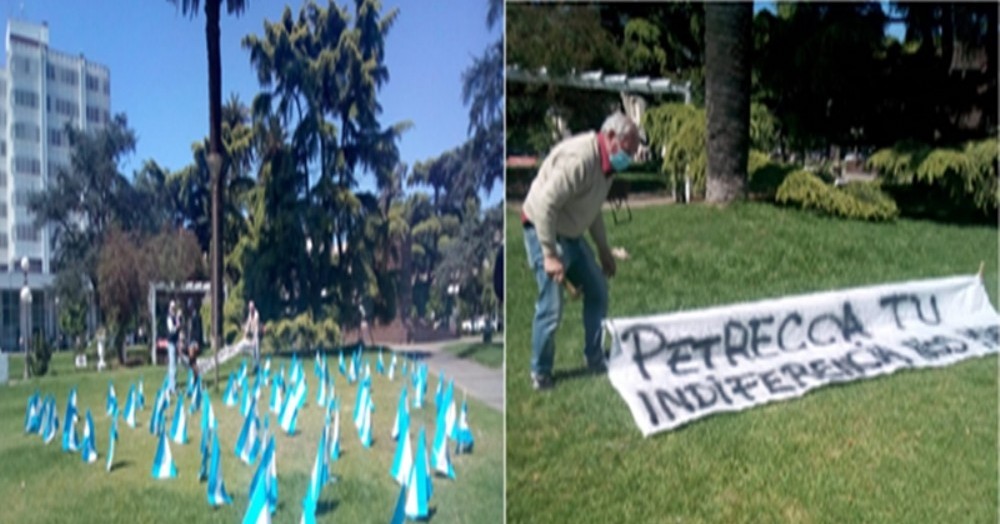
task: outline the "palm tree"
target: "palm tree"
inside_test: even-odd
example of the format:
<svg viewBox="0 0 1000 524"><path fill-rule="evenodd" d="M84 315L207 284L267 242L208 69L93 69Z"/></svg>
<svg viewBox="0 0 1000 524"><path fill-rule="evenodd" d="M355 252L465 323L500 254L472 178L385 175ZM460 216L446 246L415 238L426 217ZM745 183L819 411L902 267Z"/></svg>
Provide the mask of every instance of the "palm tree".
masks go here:
<svg viewBox="0 0 1000 524"><path fill-rule="evenodd" d="M724 203L745 198L747 183L747 163L749 151L750 81L751 24L753 7L751 3L707 3L705 7L706 87L707 137L707 179L706 198L709 202Z"/></svg>
<svg viewBox="0 0 1000 524"><path fill-rule="evenodd" d="M222 313L223 309L222 274L223 259L222 252L222 229L221 210L223 202L224 174L222 167L223 154L221 139L222 115L220 35L220 13L223 0L206 0L204 4L206 19L206 38L209 75L209 115L210 119L209 148L209 163L212 173L212 221L211 270L211 346L216 355L222 341ZM201 4L200 0L167 0L176 5L180 5L182 12L194 17ZM246 8L247 0L225 0L227 13L239 16ZM216 384L218 384L218 368L216 364Z"/></svg>

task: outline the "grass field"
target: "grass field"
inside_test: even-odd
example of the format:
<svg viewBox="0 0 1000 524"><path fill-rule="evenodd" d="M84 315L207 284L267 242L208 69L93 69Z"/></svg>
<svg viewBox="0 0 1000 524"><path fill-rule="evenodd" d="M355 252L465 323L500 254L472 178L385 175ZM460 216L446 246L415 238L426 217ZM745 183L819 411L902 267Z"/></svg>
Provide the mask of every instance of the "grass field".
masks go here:
<svg viewBox="0 0 1000 524"><path fill-rule="evenodd" d="M533 392L529 379L531 317L537 289L525 260L523 238L516 212L508 210L507 317L507 522L793 522L997 522L998 397L996 356L941 369L909 371L886 377L819 389L801 398L697 421L674 431L644 439L625 404L605 376L580 375L582 347L581 301L568 301L557 337L556 387L550 392ZM764 204L742 204L723 209L704 205L639 208L632 222L616 226L607 218L610 245L626 247L632 259L619 263L619 274L610 284L610 316L646 315L833 289L976 272L982 260L986 263L985 282L994 306L997 302L998 268L997 228L963 227L905 220L884 224L835 220Z"/></svg>
<svg viewBox="0 0 1000 524"><path fill-rule="evenodd" d="M502 342L480 343L459 343L445 347L444 349L457 357L471 359L476 362L485 366L495 369L502 369L504 357L504 347Z"/></svg>
<svg viewBox="0 0 1000 524"><path fill-rule="evenodd" d="M157 441L147 430L155 393L165 374L165 367L117 370L103 373L73 371L71 354L61 353L53 361L54 376L0 388L0 500L5 501L0 522L235 522L242 518L248 503L248 487L256 467L244 465L233 452L243 419L237 409L224 406L221 391L212 393L213 408L219 420L223 478L234 504L214 510L206 501L206 484L197 482L199 465L200 411L188 420L189 445L170 444L179 473L175 480L153 480L151 470ZM323 488L317 511L317 522L388 522L400 489L389 474L396 443L389 437L402 383L398 375L393 383L380 374L373 375L373 396L375 404L373 448L363 449L351 419L356 391L336 370L336 352L328 359L340 402L342 458L330 464L331 475L339 480ZM433 522L503 522L503 425L502 414L469 399L469 422L475 437L474 453L452 457L456 481L434 476L434 493L430 503ZM298 417L297 434L288 437L279 427L275 415L268 413L271 427L276 434L279 500L274 522L298 522L323 422L322 411L315 404L317 382L310 353L302 363L309 384L308 401ZM81 420L89 407L96 427L99 463L84 464L79 454L62 453L60 437L46 446L38 435L25 435L23 429L26 401L33 391L56 396L61 425L70 388L77 387ZM113 380L120 405L124 405L130 383L143 377L147 409L138 413L139 428L131 429L120 420L113 472L104 471L110 421L104 411L108 380ZM428 447L434 439L433 394L437 379L432 378L423 410L411 410L414 452L420 425L426 425ZM11 358L11 374L19 378L24 361ZM222 381L239 365L235 361L223 368ZM274 358L271 369L277 371L288 358ZM260 401L269 400L270 388L263 388ZM265 403L257 412L262 416L267 412ZM82 424L76 426L82 436Z"/></svg>

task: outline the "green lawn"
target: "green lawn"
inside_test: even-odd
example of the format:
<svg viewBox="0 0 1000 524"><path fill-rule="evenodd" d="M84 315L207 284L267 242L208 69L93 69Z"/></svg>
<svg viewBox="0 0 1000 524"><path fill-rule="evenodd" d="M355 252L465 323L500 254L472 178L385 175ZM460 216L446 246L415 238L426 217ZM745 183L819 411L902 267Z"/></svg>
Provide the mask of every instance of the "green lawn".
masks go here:
<svg viewBox="0 0 1000 524"><path fill-rule="evenodd" d="M447 346L443 349L460 358L466 358L471 359L480 364L495 369L502 369L504 358L504 346L502 342L498 342L486 343L479 342L475 343L460 343ZM500 337L495 335L495 340Z"/></svg>
<svg viewBox="0 0 1000 524"><path fill-rule="evenodd" d="M581 301L568 301L557 340L556 388L539 394L529 388L530 329L536 286L525 261L523 237L515 211L508 211L507 522L900 522L997 522L998 397L996 356L940 369L910 371L840 386L824 387L801 398L734 413L711 416L670 432L643 438L629 411L606 377L573 374L581 365ZM742 204L723 209L707 206L665 206L636 210L633 222L616 226L607 218L609 242L627 249L632 259L619 263L619 274L610 284L610 316L643 315L847 287L973 273L986 261L985 282L994 305L997 301L998 269L997 228L963 227L905 220L884 224L842 221L764 204Z"/></svg>
<svg viewBox="0 0 1000 524"><path fill-rule="evenodd" d="M157 441L147 430L155 393L165 373L165 367L116 370L109 373L85 373L72 370L70 354L61 353L54 360L55 376L0 388L0 499L5 502L0 522L235 522L242 518L248 503L248 486L255 468L242 464L233 452L242 421L237 408L224 406L221 392L212 392L213 407L219 420L223 475L227 491L233 498L233 505L213 510L206 501L206 484L197 482L199 465L200 411L188 420L189 445L170 444L179 473L175 480L153 480L150 474ZM373 377L374 419L374 447L366 450L361 446L351 418L356 391L336 370L336 353L331 354L329 362L341 408L341 460L331 463L331 474L339 480L324 487L317 511L318 522L384 522L390 519L399 490L388 474L396 444L389 437L402 383L377 374ZM474 454L452 456L456 481L434 476L434 493L430 503L434 522L503 522L503 414L469 399L469 420L476 440ZM311 354L303 363L309 386L308 402L298 417L297 434L290 437L279 429L275 415L268 413L276 439L280 505L274 517L275 522L298 522L323 421L322 411L315 405L316 385ZM38 435L24 435L23 428L26 401L33 391L56 396L61 425L69 390L75 385L78 389L78 405L82 418L89 407L93 414L100 458L97 464L84 464L79 455L61 452L61 435L46 446ZM120 405L124 405L130 383L143 376L147 409L138 413L140 428L131 429L120 420L114 470L109 474L104 470L110 421L104 411L108 379L114 381ZM426 425L428 446L432 445L434 426L433 392L437 379L432 378L424 410L411 410L413 447L421 424ZM12 358L11 373L19 377L23 360ZM239 363L233 362L223 368L223 381ZM276 371L287 360L275 358L271 367ZM270 388L263 389L261 401L269 400ZM266 405L257 411L262 416L266 411Z"/></svg>

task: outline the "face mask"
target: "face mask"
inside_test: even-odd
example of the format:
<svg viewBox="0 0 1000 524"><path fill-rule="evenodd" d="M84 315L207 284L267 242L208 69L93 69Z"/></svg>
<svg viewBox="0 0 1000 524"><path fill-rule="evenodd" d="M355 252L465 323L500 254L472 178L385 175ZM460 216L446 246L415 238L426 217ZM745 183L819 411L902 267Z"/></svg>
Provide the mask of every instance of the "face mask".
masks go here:
<svg viewBox="0 0 1000 524"><path fill-rule="evenodd" d="M609 160L612 167L616 172L621 172L627 169L631 162L631 157L627 153L622 150L620 150L611 156Z"/></svg>

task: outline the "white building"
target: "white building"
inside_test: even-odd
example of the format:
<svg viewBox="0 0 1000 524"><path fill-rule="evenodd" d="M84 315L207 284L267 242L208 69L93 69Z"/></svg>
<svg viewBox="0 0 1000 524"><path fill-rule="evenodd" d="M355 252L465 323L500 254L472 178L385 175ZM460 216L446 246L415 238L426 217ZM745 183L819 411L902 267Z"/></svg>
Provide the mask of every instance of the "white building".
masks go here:
<svg viewBox="0 0 1000 524"><path fill-rule="evenodd" d="M76 55L49 49L49 27L10 19L6 33L6 61L0 72L0 228L0 349L11 350L18 340L20 298L18 294L26 279L19 264L23 257L29 261L28 283L32 290L32 331L53 335L56 325L52 295L46 291L54 281L51 264L52 250L50 228L35 228L33 216L26 207L29 193L45 189L59 167L70 167L70 150L65 128L67 123L84 130L106 125L110 117L110 74L107 67L87 60L82 54Z"/></svg>

